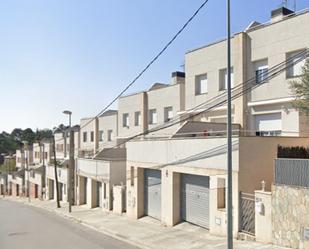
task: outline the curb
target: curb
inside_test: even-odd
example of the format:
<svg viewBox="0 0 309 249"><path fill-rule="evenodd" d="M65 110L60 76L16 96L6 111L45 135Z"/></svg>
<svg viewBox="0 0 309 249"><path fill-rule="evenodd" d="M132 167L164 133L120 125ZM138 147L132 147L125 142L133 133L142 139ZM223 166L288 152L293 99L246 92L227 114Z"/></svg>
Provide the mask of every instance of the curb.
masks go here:
<svg viewBox="0 0 309 249"><path fill-rule="evenodd" d="M53 209L39 205L35 204L32 202L28 202L23 198L18 199L10 198L1 198L2 200L14 202L23 204L24 205L32 206L44 210L71 221L77 223L75 224L80 224L90 229L110 237L115 239L126 243L139 248L142 249L157 249L155 248L147 245L138 241L126 238L115 233L107 229L101 228L99 229L86 222L79 218L77 218L69 214L67 214L57 210L58 209Z"/></svg>

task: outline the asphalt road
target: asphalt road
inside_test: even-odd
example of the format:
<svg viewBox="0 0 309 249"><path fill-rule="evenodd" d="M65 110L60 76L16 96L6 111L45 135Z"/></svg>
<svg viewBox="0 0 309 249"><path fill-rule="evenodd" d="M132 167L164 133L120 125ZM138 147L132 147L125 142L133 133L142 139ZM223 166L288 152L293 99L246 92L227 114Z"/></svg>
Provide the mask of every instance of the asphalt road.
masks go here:
<svg viewBox="0 0 309 249"><path fill-rule="evenodd" d="M59 249L137 249L137 248L123 242L94 231L85 227L41 209L13 202L0 200L0 248L3 249Z"/></svg>

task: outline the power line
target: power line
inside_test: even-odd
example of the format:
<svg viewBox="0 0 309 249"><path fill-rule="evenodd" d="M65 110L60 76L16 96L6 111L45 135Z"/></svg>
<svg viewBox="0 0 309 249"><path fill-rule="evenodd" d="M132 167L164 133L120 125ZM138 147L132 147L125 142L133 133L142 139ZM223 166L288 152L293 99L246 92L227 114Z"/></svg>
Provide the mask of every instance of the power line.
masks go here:
<svg viewBox="0 0 309 249"><path fill-rule="evenodd" d="M168 42L155 56L137 75L117 96L94 117L90 119L87 123L83 125L80 129L84 128L86 126L91 123L94 119L98 117L102 114L120 97L133 85L135 84L137 80L141 78L144 73L156 62L171 45L186 28L194 19L204 7L207 3L210 0L204 0L204 1L188 20L185 23L179 30Z"/></svg>
<svg viewBox="0 0 309 249"><path fill-rule="evenodd" d="M292 66L298 63L308 56L308 48L292 57L274 66L266 72L265 71L262 75L263 80L257 84L256 83L257 78L256 76L248 80L241 84L237 85L233 90L234 95L232 97L232 101L243 95L249 91L258 87L269 80L277 76L281 73L285 71ZM218 102L213 104L209 107L196 113L189 116L181 120L181 115L176 118L170 122L153 128L130 137L122 142L110 148L106 148L105 151L111 150L125 144L125 143L141 136L145 135L162 130L191 119L202 114L212 110L220 106L221 106L227 102L226 98ZM190 110L196 109L196 107L200 107L204 105L209 104L209 99L208 100ZM221 97L225 94L221 94L212 98L211 101L216 100L218 96ZM242 89L243 86L248 88ZM238 92L236 91L241 90Z"/></svg>

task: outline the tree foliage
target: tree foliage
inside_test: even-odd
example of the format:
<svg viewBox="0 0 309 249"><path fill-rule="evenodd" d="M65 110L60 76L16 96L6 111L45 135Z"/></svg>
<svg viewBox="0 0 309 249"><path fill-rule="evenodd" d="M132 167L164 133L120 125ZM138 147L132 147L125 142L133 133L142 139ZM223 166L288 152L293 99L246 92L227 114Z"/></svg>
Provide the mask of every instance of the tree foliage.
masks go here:
<svg viewBox="0 0 309 249"><path fill-rule="evenodd" d="M47 139L52 137L53 134L51 130L47 129L33 131L32 129L28 128L24 130L23 130L19 128L15 128L11 133L4 132L0 133L0 154L14 154L17 149L21 148L23 141L27 141L30 144L40 141L43 139Z"/></svg>
<svg viewBox="0 0 309 249"><path fill-rule="evenodd" d="M293 106L297 109L302 113L306 115L309 115L309 59L307 59L305 64L302 70L302 76L297 80L292 81L290 84L290 88L295 95L297 100L293 101Z"/></svg>

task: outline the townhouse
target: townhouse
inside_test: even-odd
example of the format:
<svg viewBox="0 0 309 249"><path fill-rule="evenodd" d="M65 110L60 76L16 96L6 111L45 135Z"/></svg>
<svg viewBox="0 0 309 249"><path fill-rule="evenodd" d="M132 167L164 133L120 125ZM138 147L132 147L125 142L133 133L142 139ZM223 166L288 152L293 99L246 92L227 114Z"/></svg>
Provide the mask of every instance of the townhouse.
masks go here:
<svg viewBox="0 0 309 249"><path fill-rule="evenodd" d="M51 163L52 151L52 140L45 139L37 143L33 143L33 165L30 166L29 169L26 169L27 172L25 176L25 182L29 181L29 193L30 197L34 198L38 198L42 199L45 198L46 184L46 169L47 165ZM28 184L25 185L28 186Z"/></svg>
<svg viewBox="0 0 309 249"><path fill-rule="evenodd" d="M81 131L80 152L76 162L77 186L77 205L87 205L89 208L100 207L105 210L113 210L113 199L112 194L114 185L124 185L126 180L125 169L126 171L126 152L124 148L115 148L118 143L117 139L118 127L118 112L114 110L108 110L98 117L81 119Z"/></svg>
<svg viewBox="0 0 309 249"><path fill-rule="evenodd" d="M58 129L54 134L55 149L57 168L58 183L59 195L59 199L62 201L68 201L69 177L68 169L70 152L70 131L73 131L74 139L73 137L74 143L74 158L76 158L78 154L80 145L80 129L79 125L74 126L63 129ZM46 188L45 193L46 199L51 200L53 199L56 200L56 183L55 174L54 157L52 153L49 161L46 165L45 170L46 180L45 178ZM75 169L73 169L73 173L75 176ZM75 185L75 177L74 179L74 187ZM51 149L50 153L53 151Z"/></svg>
<svg viewBox="0 0 309 249"><path fill-rule="evenodd" d="M304 55L298 54L307 49L309 45L309 32L306 25L309 21L308 10L296 14L285 8L280 8L272 12L272 18L270 22L265 24L260 24L256 22L251 23L245 31L235 34L232 39L232 85L237 93L248 88L242 95L233 101L233 122L240 124L246 132L258 132L265 135L274 135L295 136L307 134L305 122L305 117L292 107L291 103L293 96L289 87L289 82L301 75L301 69L305 62ZM190 51L185 55L186 71L186 109L191 114L196 106L205 102L209 103L210 99L226 91L226 40L222 40ZM223 105L194 118L198 120L217 122L226 122L226 106ZM271 79L267 79L274 71L274 67L288 60L299 61Z"/></svg>
<svg viewBox="0 0 309 249"><path fill-rule="evenodd" d="M16 150L16 167L19 168L24 168L25 164L25 157L23 148L19 149L21 150Z"/></svg>
<svg viewBox="0 0 309 249"><path fill-rule="evenodd" d="M185 73L181 72L172 73L171 83L169 84L156 83L152 85L148 91L144 91L129 95L120 97L118 101L118 139L125 141L132 137L147 131L153 129L170 121L178 115L178 113L185 110ZM153 132L148 136L165 136L172 135L170 134L180 126L176 125L169 129L165 129L165 134L158 132Z"/></svg>
<svg viewBox="0 0 309 249"><path fill-rule="evenodd" d="M173 133L169 137L148 135L145 139L135 139L126 143L127 153L127 216L137 218L147 215L162 221L166 225L172 226L182 221L186 221L208 229L215 234L226 235L226 170L227 164L225 131L226 127L226 86L227 81L226 58L226 39L189 51L185 56L185 107L177 113L184 118L177 129L166 133ZM291 103L294 98L289 88L289 81L300 76L306 53L300 53L309 47L309 11L295 13L285 8L280 8L271 12L272 20L267 24L251 23L245 31L235 34L232 39L232 72L233 98L232 105L233 139L233 196L234 236L237 237L239 231L255 235L254 222L250 216L254 217L254 204L248 212L243 204L246 198L254 201L254 191L260 188L261 182L266 182L266 189L269 190L274 178L272 167L273 161L276 157L277 146L308 145L308 139L304 137L307 133L306 118L293 108ZM119 99L119 117L128 120L129 112L121 113L121 103L128 107L129 103ZM140 93L130 97L139 99L142 105L149 100L146 93ZM122 121L119 134L127 127L126 134L129 134L130 126L126 127L127 122ZM150 121L152 112L143 111L149 115L145 120ZM169 102L169 97L165 97L161 103ZM249 221L253 227L247 227L245 223ZM159 134L165 134L163 129ZM148 125L146 129L153 127Z"/></svg>

